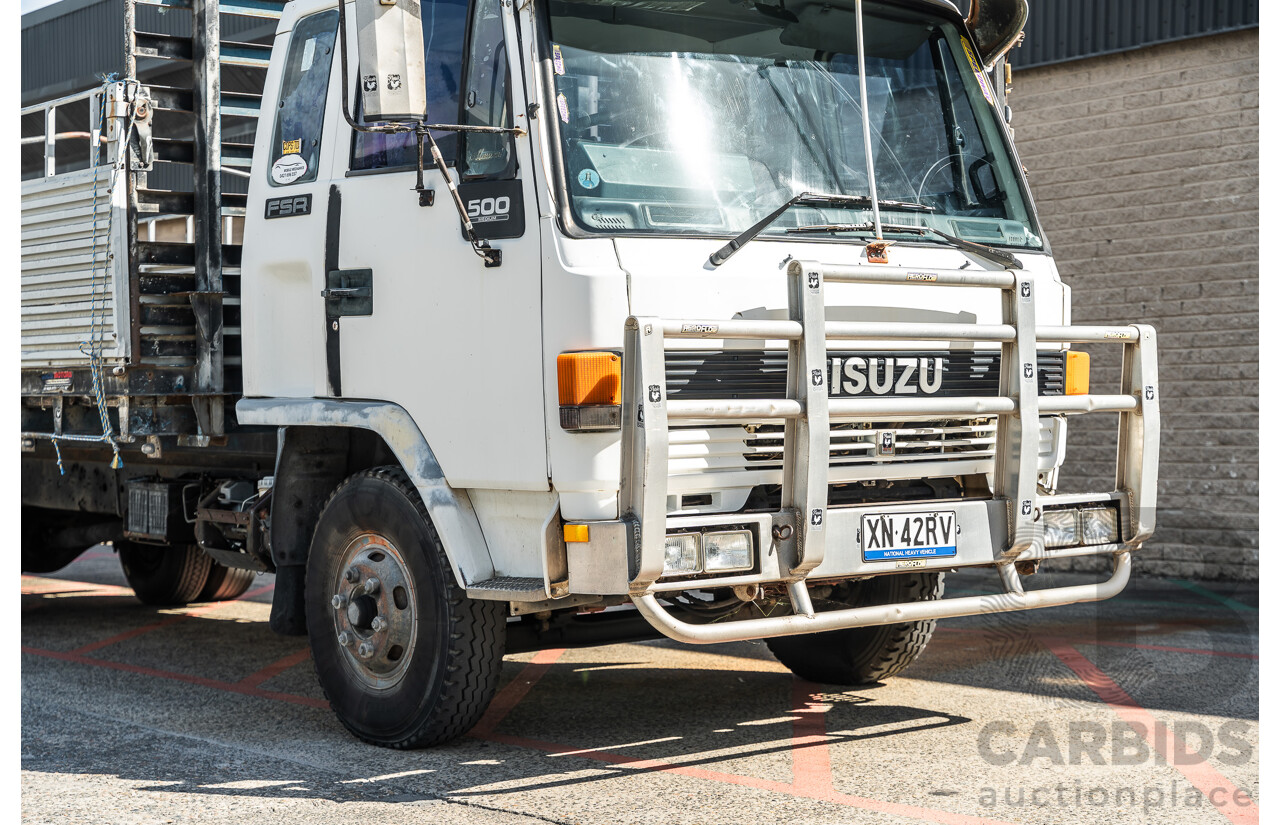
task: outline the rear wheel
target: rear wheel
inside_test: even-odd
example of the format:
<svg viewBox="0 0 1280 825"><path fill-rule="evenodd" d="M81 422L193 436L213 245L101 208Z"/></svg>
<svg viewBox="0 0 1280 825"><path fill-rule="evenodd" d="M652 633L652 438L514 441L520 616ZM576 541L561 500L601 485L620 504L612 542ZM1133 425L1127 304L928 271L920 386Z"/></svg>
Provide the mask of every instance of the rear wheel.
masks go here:
<svg viewBox="0 0 1280 825"><path fill-rule="evenodd" d="M213 560L195 545L156 546L124 541L116 544L124 575L139 600L146 604L161 606L184 605L196 601L208 579Z"/></svg>
<svg viewBox="0 0 1280 825"><path fill-rule="evenodd" d="M256 576L256 571L227 567L213 560L205 584L196 600L201 602L230 600L239 597L247 591Z"/></svg>
<svg viewBox="0 0 1280 825"><path fill-rule="evenodd" d="M813 682L850 686L870 684L896 675L913 662L924 650L936 626L936 619L766 639L766 644L777 659L799 677ZM942 573L913 573L877 577L841 585L834 590L830 598L834 608L853 607L933 600L942 597L944 586Z"/></svg>
<svg viewBox="0 0 1280 825"><path fill-rule="evenodd" d="M456 582L442 546L415 488L399 468L381 467L357 473L336 489L319 518L309 554L306 579L306 622L319 682L339 719L355 735L372 744L398 748L425 747L450 741L469 730L481 717L496 689L505 643L505 603L470 600Z"/></svg>

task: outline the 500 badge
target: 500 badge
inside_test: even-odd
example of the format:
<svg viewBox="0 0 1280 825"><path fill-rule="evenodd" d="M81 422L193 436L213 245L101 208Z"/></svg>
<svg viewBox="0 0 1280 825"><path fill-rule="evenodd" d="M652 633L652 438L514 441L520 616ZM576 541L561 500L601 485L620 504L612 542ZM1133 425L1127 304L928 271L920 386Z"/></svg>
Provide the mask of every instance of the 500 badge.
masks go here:
<svg viewBox="0 0 1280 825"><path fill-rule="evenodd" d="M510 220L511 201L510 197L504 195L495 197L474 198L466 202L468 214L472 221L473 225L478 224L505 221Z"/></svg>

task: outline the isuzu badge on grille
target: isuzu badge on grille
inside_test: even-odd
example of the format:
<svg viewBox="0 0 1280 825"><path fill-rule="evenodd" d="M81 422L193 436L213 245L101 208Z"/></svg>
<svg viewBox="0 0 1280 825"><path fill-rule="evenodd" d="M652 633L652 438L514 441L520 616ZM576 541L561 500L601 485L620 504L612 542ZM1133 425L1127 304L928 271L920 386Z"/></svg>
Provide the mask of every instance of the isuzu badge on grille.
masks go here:
<svg viewBox="0 0 1280 825"><path fill-rule="evenodd" d="M830 359L831 380L830 385L830 395L890 395L936 394L942 388L944 360L940 357L855 357L844 359L835 356Z"/></svg>

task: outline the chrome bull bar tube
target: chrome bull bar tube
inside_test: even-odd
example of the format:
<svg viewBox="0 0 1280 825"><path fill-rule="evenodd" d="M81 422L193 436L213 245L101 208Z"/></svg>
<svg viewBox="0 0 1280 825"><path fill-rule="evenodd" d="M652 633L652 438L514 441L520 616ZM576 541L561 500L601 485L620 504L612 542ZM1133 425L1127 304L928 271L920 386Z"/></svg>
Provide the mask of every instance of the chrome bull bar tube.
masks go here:
<svg viewBox="0 0 1280 825"><path fill-rule="evenodd" d="M689 641L717 641L1063 604L1108 597L1123 588L1128 575L1128 555L1153 533L1159 428L1155 334L1150 326L1035 327L1035 280L1022 270L921 270L885 265L828 266L795 260L788 267L788 320L678 320L649 317L629 317L625 330L622 432L621 515L631 526L630 592L639 609L664 633ZM682 623L668 615L648 590L662 574L667 524L668 425L672 420L784 420L784 459L781 511L797 529L775 542L795 610L810 613L805 577L823 562L830 456L830 417L859 419L993 415L997 417L993 498L1004 503L1007 542L992 555L1009 598L997 607L982 599L949 599L921 605L899 605L723 623L712 628ZM1039 416L1099 412L1119 412L1120 441L1116 478L1125 520L1121 544L1096 548L1096 553L1116 556L1116 575L1101 585L1024 593L1012 563L1061 556L1045 549L1041 505L1053 499L1037 493ZM998 395L985 397L828 399L827 340L962 340L998 343L1002 347ZM787 341L787 399L668 400L664 353L667 339L759 339ZM1002 292L1002 324L826 322L825 282L995 288ZM1123 394L1038 397L1037 343L1115 342L1124 345Z"/></svg>
<svg viewBox="0 0 1280 825"><path fill-rule="evenodd" d="M1131 570L1131 553L1122 552L1114 556L1114 571L1108 579L1099 583L1029 591L1018 590L995 594L876 606L870 606L817 613L798 607L793 614L710 624L693 624L678 619L662 606L654 594L634 595L632 600L638 611L657 629L674 640L695 644L710 644L878 625L997 613L1104 600L1120 593L1128 583Z"/></svg>

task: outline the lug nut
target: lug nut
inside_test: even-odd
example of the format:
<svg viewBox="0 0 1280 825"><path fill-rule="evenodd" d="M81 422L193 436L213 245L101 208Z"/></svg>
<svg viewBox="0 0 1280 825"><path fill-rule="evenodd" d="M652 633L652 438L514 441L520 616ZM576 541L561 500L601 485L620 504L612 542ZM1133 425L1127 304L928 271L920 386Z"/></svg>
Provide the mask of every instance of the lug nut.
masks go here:
<svg viewBox="0 0 1280 825"><path fill-rule="evenodd" d="M383 616L379 615L373 618L371 624L371 629L375 632L380 632L386 628L388 624L387 620Z"/></svg>
<svg viewBox="0 0 1280 825"><path fill-rule="evenodd" d="M335 594L331 600L332 607L336 610L340 610L346 607L348 603L347 595L342 594Z"/></svg>
<svg viewBox="0 0 1280 825"><path fill-rule="evenodd" d="M360 644L357 650L358 656L367 659L372 657L374 653L374 648L370 643L366 642Z"/></svg>
<svg viewBox="0 0 1280 825"><path fill-rule="evenodd" d="M379 579L375 577L369 577L364 584L364 589L366 593L371 595L378 592L380 585Z"/></svg>
<svg viewBox="0 0 1280 825"><path fill-rule="evenodd" d="M352 636L349 632L343 631L338 634L337 639L338 642L341 646L346 647L350 645L353 640Z"/></svg>
<svg viewBox="0 0 1280 825"><path fill-rule="evenodd" d="M347 569L345 573L345 580L349 583L353 584L359 581L360 573L358 569L354 566Z"/></svg>

